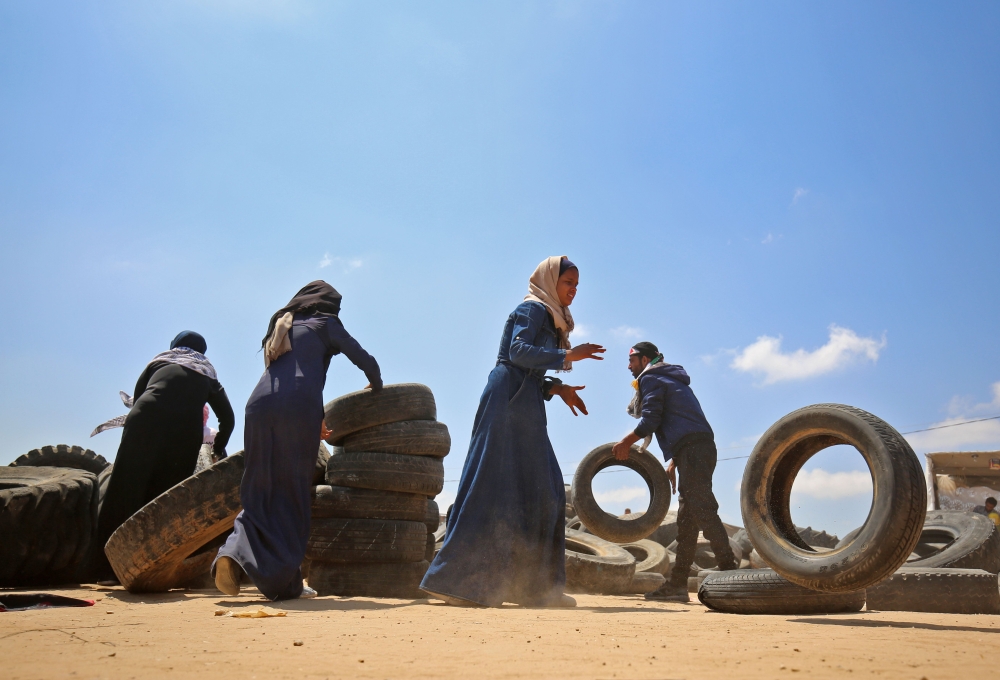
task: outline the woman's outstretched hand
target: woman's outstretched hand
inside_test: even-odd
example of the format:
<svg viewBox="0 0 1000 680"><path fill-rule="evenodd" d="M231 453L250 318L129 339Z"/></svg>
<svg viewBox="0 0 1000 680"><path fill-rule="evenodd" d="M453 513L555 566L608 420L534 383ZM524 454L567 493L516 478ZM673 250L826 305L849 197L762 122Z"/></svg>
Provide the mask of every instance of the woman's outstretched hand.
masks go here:
<svg viewBox="0 0 1000 680"><path fill-rule="evenodd" d="M558 394L571 410L575 416L578 415L576 409L578 409L585 415L589 415L584 402L577 393L580 390L585 389L585 386L581 386L559 385L556 389L555 394Z"/></svg>
<svg viewBox="0 0 1000 680"><path fill-rule="evenodd" d="M606 351L604 347L600 345L592 343L585 343L572 348L566 352L566 361L573 362L588 359L603 360L602 356L595 356L598 354L602 354Z"/></svg>

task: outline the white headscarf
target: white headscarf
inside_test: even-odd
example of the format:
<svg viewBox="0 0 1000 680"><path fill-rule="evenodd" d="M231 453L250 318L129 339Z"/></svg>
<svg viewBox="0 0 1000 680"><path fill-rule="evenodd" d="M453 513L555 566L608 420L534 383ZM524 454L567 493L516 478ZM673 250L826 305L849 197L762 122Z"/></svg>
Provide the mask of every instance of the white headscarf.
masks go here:
<svg viewBox="0 0 1000 680"><path fill-rule="evenodd" d="M571 349L569 335L574 329L574 323L572 315L568 307L562 305L559 299L557 289L561 262L564 256L551 256L541 262L529 279L529 293L525 296L524 301L532 301L541 303L548 309L556 326L560 349Z"/></svg>

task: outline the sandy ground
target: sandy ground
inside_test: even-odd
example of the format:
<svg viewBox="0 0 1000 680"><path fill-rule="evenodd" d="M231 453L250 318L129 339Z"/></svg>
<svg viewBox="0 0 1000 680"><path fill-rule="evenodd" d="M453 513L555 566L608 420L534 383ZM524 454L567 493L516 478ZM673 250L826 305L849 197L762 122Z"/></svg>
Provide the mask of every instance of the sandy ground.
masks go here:
<svg viewBox="0 0 1000 680"><path fill-rule="evenodd" d="M712 613L697 602L689 605L649 603L637 596L577 596L579 607L572 610L504 609L457 609L427 600L414 601L332 597L268 604L254 590L233 599L214 591L179 591L158 595L132 595L120 589L96 588L48 591L99 600L94 607L0 613L0 666L4 679L205 677L271 680L282 678L515 678L727 678L834 677L927 678L992 677L1000 668L1000 616L942 615L893 612L821 616L738 616ZM287 616L251 619L216 616L216 610L250 611L264 605Z"/></svg>

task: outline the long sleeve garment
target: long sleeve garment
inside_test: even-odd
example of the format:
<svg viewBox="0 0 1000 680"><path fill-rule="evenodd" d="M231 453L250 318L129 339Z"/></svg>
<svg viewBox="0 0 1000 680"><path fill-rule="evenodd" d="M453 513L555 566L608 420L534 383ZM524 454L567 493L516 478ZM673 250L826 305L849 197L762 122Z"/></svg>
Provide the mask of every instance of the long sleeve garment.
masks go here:
<svg viewBox="0 0 1000 680"><path fill-rule="evenodd" d="M234 428L234 414L226 393L219 381L177 364L155 360L147 366L137 381L134 402L126 419L121 441L98 519L98 541L102 547L117 528L143 506L193 473L203 438L203 409L206 401L220 419L220 429L215 442L215 450L222 453ZM95 567L98 578L110 578L112 573L102 549L95 553Z"/></svg>
<svg viewBox="0 0 1000 680"><path fill-rule="evenodd" d="M265 597L273 600L299 597L303 587L300 566L304 558L310 523L310 487L320 442L320 430L324 414L322 396L329 362L333 356L342 353L363 371L374 388L381 389L382 383L378 363L347 332L336 316L296 314L290 332L291 350L280 356L266 368L246 406L244 437L245 470L241 485L242 510L236 519L233 532L217 555L228 556L239 563Z"/></svg>
<svg viewBox="0 0 1000 680"><path fill-rule="evenodd" d="M690 377L680 365L659 364L650 368L639 377L639 388L641 400L641 419L634 431L635 435L642 438L654 433L665 460L670 460L683 443L691 439L712 439L714 435L697 398L690 387Z"/></svg>
<svg viewBox="0 0 1000 680"><path fill-rule="evenodd" d="M423 589L489 606L510 602L526 605L545 605L561 595L565 585L565 491L562 474L549 439L544 402L553 381L545 378L545 371L563 367L566 351L558 348L555 328L547 309L540 303L524 302L509 316L502 335L498 359L482 395L456 499L449 517L445 542L421 583Z"/></svg>

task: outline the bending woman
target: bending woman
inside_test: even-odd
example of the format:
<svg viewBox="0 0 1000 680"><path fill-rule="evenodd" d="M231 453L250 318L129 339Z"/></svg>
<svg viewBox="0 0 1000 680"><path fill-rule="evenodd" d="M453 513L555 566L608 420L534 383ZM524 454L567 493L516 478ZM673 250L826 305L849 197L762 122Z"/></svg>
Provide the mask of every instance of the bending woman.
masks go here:
<svg viewBox="0 0 1000 680"><path fill-rule="evenodd" d="M545 377L546 370L569 370L571 363L605 352L600 345L584 344L571 349L568 338L574 326L569 309L577 292L579 269L565 257L550 257L540 264L529 280L529 294L507 319L501 341L498 359L482 395L456 499L449 517L445 542L423 580L420 588L450 604L464 606L500 606L505 601L527 606L575 606L575 599L565 595L565 489L561 471L548 437L544 402L558 394L574 413L587 410L577 391L584 388L565 385L559 380Z"/></svg>
<svg viewBox="0 0 1000 680"><path fill-rule="evenodd" d="M325 281L315 281L302 288L290 302L272 316L263 342L265 370L246 406L244 441L245 470L240 489L243 510L237 516L233 532L220 550L212 568L217 587L228 595L238 595L243 574L248 574L263 595L272 600L315 596L315 590L304 588L300 568L305 554L311 518L310 487L319 447L324 414L322 394L331 357L342 353L366 374L372 389L382 389L379 365L345 329L338 317L342 296Z"/></svg>
<svg viewBox="0 0 1000 680"><path fill-rule="evenodd" d="M203 409L207 402L219 418L220 428L214 443L214 453L221 458L226 456L225 448L234 428L235 421L232 407L212 365L206 357L207 343L199 333L185 331L174 337L169 350L155 356L140 376L135 387L133 404L125 421L122 437L98 521L98 544L103 547L113 532L132 515L156 497L193 474L203 439ZM101 580L112 578L113 572L102 549L96 557L97 578Z"/></svg>

